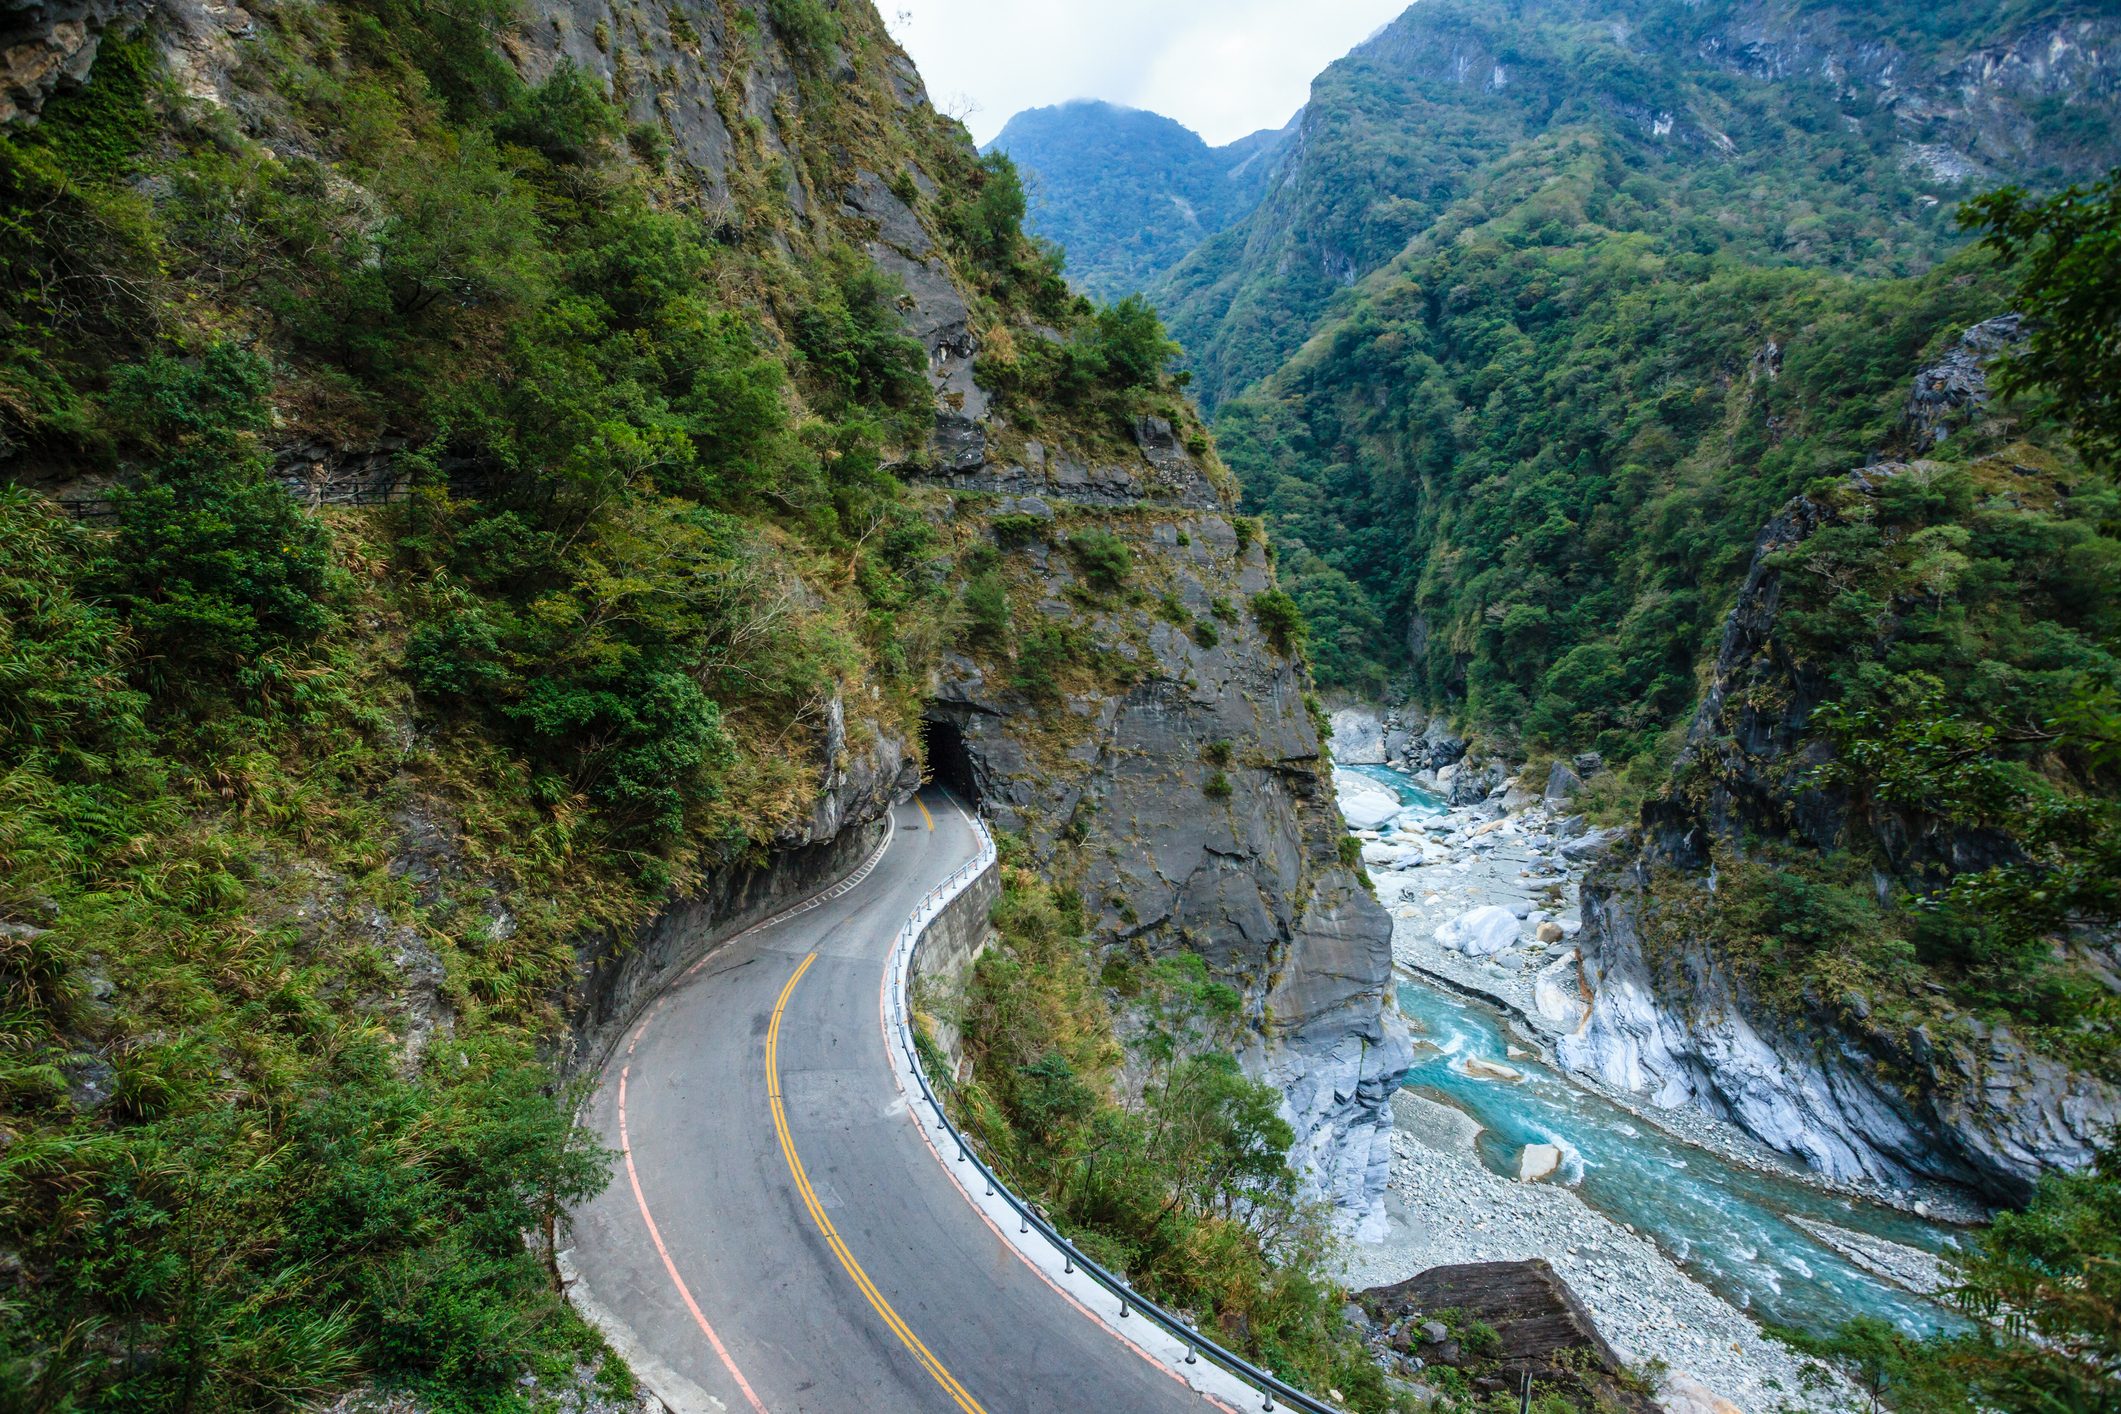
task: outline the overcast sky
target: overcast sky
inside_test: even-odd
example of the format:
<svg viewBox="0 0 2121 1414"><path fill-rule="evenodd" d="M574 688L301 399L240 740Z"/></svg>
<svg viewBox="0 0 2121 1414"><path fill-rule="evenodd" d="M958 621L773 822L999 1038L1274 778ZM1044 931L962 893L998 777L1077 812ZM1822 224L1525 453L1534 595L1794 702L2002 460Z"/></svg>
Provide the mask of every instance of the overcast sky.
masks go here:
<svg viewBox="0 0 2121 1414"><path fill-rule="evenodd" d="M984 144L1018 111L1079 98L1097 98L1170 115L1218 146L1263 128L1278 128L1306 101L1311 78L1405 9L1409 0L878 0L894 34L916 59L937 107L965 119L976 139Z"/></svg>

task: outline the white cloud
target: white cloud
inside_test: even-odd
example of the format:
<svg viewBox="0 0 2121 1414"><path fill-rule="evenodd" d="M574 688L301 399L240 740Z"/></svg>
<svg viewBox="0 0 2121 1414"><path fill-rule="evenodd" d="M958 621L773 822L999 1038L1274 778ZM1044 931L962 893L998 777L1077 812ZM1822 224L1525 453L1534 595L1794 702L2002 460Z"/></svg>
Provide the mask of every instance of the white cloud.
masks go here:
<svg viewBox="0 0 2121 1414"><path fill-rule="evenodd" d="M938 106L965 118L976 138L985 142L1017 111L1087 96L1173 116L1216 145L1283 122L1306 101L1314 75L1402 11L1408 0L993 0L878 0L892 29L917 61Z"/></svg>

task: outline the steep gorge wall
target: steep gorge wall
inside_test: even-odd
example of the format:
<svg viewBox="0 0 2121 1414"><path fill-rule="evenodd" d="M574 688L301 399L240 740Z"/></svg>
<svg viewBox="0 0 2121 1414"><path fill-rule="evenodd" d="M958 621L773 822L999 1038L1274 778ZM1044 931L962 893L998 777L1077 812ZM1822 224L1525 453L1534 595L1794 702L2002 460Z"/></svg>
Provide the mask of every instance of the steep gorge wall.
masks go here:
<svg viewBox="0 0 2121 1414"><path fill-rule="evenodd" d="M1768 1002L1748 980L1746 960L1728 955L1695 926L1719 893L1719 867L1774 840L1825 853L1874 836L1879 850L1878 895L2012 861L2017 846L1994 831L1950 828L1858 801L1817 774L1835 755L1813 720L1831 696L1830 664L1809 659L1789 642L1782 616L1807 606L1788 602L1787 553L1864 514L1863 505L1900 477L1927 478L1940 469L1921 461L1877 463L1845 478L1855 510L1826 495L1799 496L1763 530L1668 794L1645 807L1640 834L1585 885L1581 975L1592 1002L1581 1028L1558 1044L1568 1066L1664 1108L1694 1107L1730 1120L1835 1179L1904 1184L1910 1176L1965 1186L1999 1201L2024 1202L2043 1172L2084 1168L2121 1127L2121 1089L2031 1047L2002 1022L1933 1004L1916 1011L1809 986L1800 1010ZM1982 417L1989 403L1988 365L2020 337L2019 320L2010 316L1977 326L1916 381L1907 419L1912 447L1925 451Z"/></svg>
<svg viewBox="0 0 2121 1414"><path fill-rule="evenodd" d="M1365 1233L1381 1230L1381 1193L1389 1162L1389 1096L1412 1057L1404 1027L1390 1002L1390 920L1339 856L1343 833L1302 665L1272 644L1248 606L1274 582L1264 543L1240 530L1201 467L1160 422L1140 428L1141 460L1088 465L1029 443L1016 462L955 471L950 480L1010 492L990 501L961 499L953 509L1028 518L1050 528L1045 537L1004 553L1023 624L1068 621L1086 630L1085 653L1105 660L1100 669L1067 674L1057 701L1033 701L998 652L949 659L933 710L963 735L983 804L1001 828L1022 836L1060 882L1078 890L1108 952L1145 961L1183 948L1245 994L1255 1066L1284 1091L1314 1191L1331 1196ZM1089 523L1113 528L1133 550L1140 601L1091 593L1060 542ZM966 539L987 542L993 533L974 522Z"/></svg>
<svg viewBox="0 0 2121 1414"><path fill-rule="evenodd" d="M902 467L963 555L1002 542L991 522L1029 517L1050 527L1049 540L1009 554L1021 629L1041 621L1069 626L1085 656L1112 666L1071 676L1059 703L1040 702L1011 684L1009 651L947 658L933 713L961 729L984 804L1002 829L1021 834L1054 877L1081 889L1104 945L1146 953L1192 949L1248 997L1256 1067L1285 1092L1311 1186L1375 1231L1389 1159L1389 1096L1410 1055L1390 1003L1389 919L1338 857L1341 832L1301 663L1270 647L1247 606L1274 583L1265 545L1237 533L1229 498L1182 427L1148 416L1133 429L1133 446L1079 431L1031 437L996 411L980 382L978 299L952 267L926 201L910 204L876 171L839 169L839 190L816 188L799 126L783 127L802 99L790 68L768 60L751 68L742 109L794 157L788 202L809 219L831 222L904 286L907 327L926 346L938 401L935 437L922 455ZM664 122L711 194L727 188L731 144L712 90L688 88L687 71L707 67L724 31L697 27L705 52L692 66L676 61L667 12L651 5L631 13L646 54L635 72L679 71L678 89L632 95L636 115ZM1138 596L1087 597L1062 542L1086 529L1114 534L1132 549ZM558 8L538 67L566 58L617 79L623 66L584 38L589 12ZM874 122L935 122L917 73L901 52L879 51L896 117L877 104ZM1219 625L1213 648L1172 623L1174 600L1192 620ZM932 194L933 178L913 167L915 190ZM1221 776L1227 795L1206 793Z"/></svg>
<svg viewBox="0 0 2121 1414"><path fill-rule="evenodd" d="M730 0L662 0L617 11L590 0L530 0L503 45L533 81L570 63L603 81L637 122L660 130L676 160L670 199L738 221L770 209L785 227L774 240L851 245L900 282L907 327L926 347L937 405L934 437L895 468L961 555L998 542L996 516L1051 524L1051 543L1024 553L1014 573L1024 623L1065 625L1082 653L1056 703L1011 687L1013 648L949 660L936 686L938 714L959 724L988 806L1058 878L1081 889L1105 946L1147 954L1187 947L1247 996L1253 1064L1284 1089L1313 1186L1375 1226L1389 1154L1387 1098L1407 1060L1406 1040L1389 1008L1389 923L1339 855L1340 832L1301 662L1271 646L1249 603L1274 584L1270 559L1255 534L1241 534L1197 426L1181 406L1136 424L1132 444L1064 422L1040 444L997 413L979 378L982 338L1044 338L1028 317L999 309L956 270L938 224L938 182L919 154L965 137L930 110L917 73L866 5L838 11L845 38L826 59L833 121L817 112L819 75L803 70L764 13ZM874 840L877 820L915 780L902 725L840 699L784 747L816 784L767 847L706 876L637 935L580 942L568 1064L591 1064L646 999L716 941L846 870ZM237 111L245 125L273 137L271 98L244 90L248 17L190 0L160 0L148 20L190 101ZM1085 594L1063 546L1068 536L1095 529L1133 548L1133 587L1115 599ZM373 449L324 445L299 424L276 434L317 462L362 461ZM55 69L16 90L25 104L64 76ZM36 44L73 43L51 11ZM93 55L94 18L68 56ZM1219 626L1220 637L1178 627L1178 617Z"/></svg>

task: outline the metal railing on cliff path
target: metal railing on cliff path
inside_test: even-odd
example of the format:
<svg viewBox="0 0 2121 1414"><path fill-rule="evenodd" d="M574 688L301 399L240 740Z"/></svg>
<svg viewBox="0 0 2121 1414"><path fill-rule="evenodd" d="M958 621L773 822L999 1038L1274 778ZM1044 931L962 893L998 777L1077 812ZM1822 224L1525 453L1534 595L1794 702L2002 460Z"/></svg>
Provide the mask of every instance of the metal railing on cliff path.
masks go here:
<svg viewBox="0 0 2121 1414"><path fill-rule="evenodd" d="M927 930L944 909L999 861L995 841L982 816L965 811L980 839L980 852L924 897L896 938L889 964L891 971L892 1027L943 1142L936 1145L939 1155L954 1145L958 1163L971 1166L983 1181L987 1195L998 1195L1018 1217L1020 1237L1035 1231L1063 1256L1065 1274L1079 1269L1117 1301L1120 1319L1144 1318L1186 1346L1189 1366L1204 1358L1251 1387L1262 1397L1261 1410L1285 1407L1317 1414L1342 1414L1342 1407L1320 1400L1222 1346L1173 1313L1136 1293L1126 1279L1087 1257L1036 1208L1014 1193L994 1172L955 1125L926 1074L915 1040L910 1005L914 956ZM916 1123L927 1123L915 1105Z"/></svg>

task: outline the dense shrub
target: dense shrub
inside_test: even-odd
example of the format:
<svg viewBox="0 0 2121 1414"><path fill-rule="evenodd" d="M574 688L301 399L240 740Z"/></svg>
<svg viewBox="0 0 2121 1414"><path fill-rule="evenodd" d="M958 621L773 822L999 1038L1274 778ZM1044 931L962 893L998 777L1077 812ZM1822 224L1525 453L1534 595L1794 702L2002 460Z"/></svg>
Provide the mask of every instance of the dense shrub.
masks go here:
<svg viewBox="0 0 2121 1414"><path fill-rule="evenodd" d="M843 402L903 405L926 393L926 353L919 343L905 334L896 303L901 292L880 268L848 249L833 251L813 299L795 316L796 342L811 372Z"/></svg>
<svg viewBox="0 0 2121 1414"><path fill-rule="evenodd" d="M1132 1013L1133 1055L1122 1056L1083 931L1080 905L1012 867L993 918L1002 943L981 957L967 997L964 1033L973 1078L952 1097L961 1117L1011 1184L1041 1204L1077 1243L1126 1273L1136 1288L1189 1312L1292 1380L1340 1391L1354 1409L1392 1408L1377 1368L1341 1325L1338 1294L1323 1274L1325 1232L1318 1214L1300 1203L1286 1154L1294 1137L1272 1088L1250 1079L1224 1049L1241 1017L1241 994L1210 975L1198 954L1180 954L1147 963L1117 955L1102 967L1102 981L1124 997ZM1142 1077L1139 1105L1121 1105L1113 1096L1123 1062Z"/></svg>
<svg viewBox="0 0 2121 1414"><path fill-rule="evenodd" d="M1095 354L1107 381L1122 389L1159 387L1168 367L1180 352L1178 344L1169 339L1153 306L1140 296L1130 295L1117 302L1099 308L1096 319Z"/></svg>
<svg viewBox="0 0 2121 1414"><path fill-rule="evenodd" d="M1007 646L1012 620L1011 608L1005 585L999 576L991 571L969 580L963 592L963 605L966 613L968 639L976 645L989 648L1001 648Z"/></svg>
<svg viewBox="0 0 2121 1414"><path fill-rule="evenodd" d="M1271 589L1254 596L1251 602L1253 616L1272 645L1286 656L1293 656L1301 651L1307 635L1307 626L1300 607L1292 597L1280 589Z"/></svg>
<svg viewBox="0 0 2121 1414"><path fill-rule="evenodd" d="M1004 153L988 153L980 159L978 177L971 196L951 207L947 216L953 233L979 263L992 269L1009 270L1023 242L1022 223L1027 205L1021 179L1015 167Z"/></svg>
<svg viewBox="0 0 2121 1414"><path fill-rule="evenodd" d="M2121 467L2121 168L2098 183L2037 199L2021 188L2010 188L1975 199L1961 211L1962 225L1986 231L1984 244L2006 264L2022 267L2015 308L2030 321L2029 347L2001 370L2001 382L2019 393L2034 391L2053 396L2088 454L2112 468Z"/></svg>
<svg viewBox="0 0 2121 1414"><path fill-rule="evenodd" d="M1107 530L1093 528L1072 533L1068 541L1069 553L1091 586L1101 591L1110 592L1123 588L1133 568L1132 551L1125 541Z"/></svg>
<svg viewBox="0 0 2121 1414"><path fill-rule="evenodd" d="M1059 697L1061 690L1060 674L1077 656L1080 645L1075 634L1062 625L1042 624L1026 632L1017 647L1012 686L1036 703L1051 703Z"/></svg>
<svg viewBox="0 0 2121 1414"><path fill-rule="evenodd" d="M2056 1409L2103 1411L2113 1407L2113 1372L2121 1359L2121 1341L2111 1317L2121 1294L2121 1158L2108 1147L2086 1172L2048 1174L2023 1212L1999 1214L1992 1226L1946 1258L1947 1297L1975 1321L1964 1333L1921 1340L1883 1321L1861 1319L1826 1341L1786 1332L1786 1338L1841 1367L1877 1404L1908 1414L1969 1414L1978 1409L2024 1414Z"/></svg>
<svg viewBox="0 0 2121 1414"><path fill-rule="evenodd" d="M220 344L193 365L163 356L115 371L106 406L124 445L140 457L135 480L116 494L117 534L104 573L141 646L140 670L162 685L224 679L270 652L312 641L327 625L328 554L322 533L275 481L255 435L267 425L267 370L254 356Z"/></svg>

